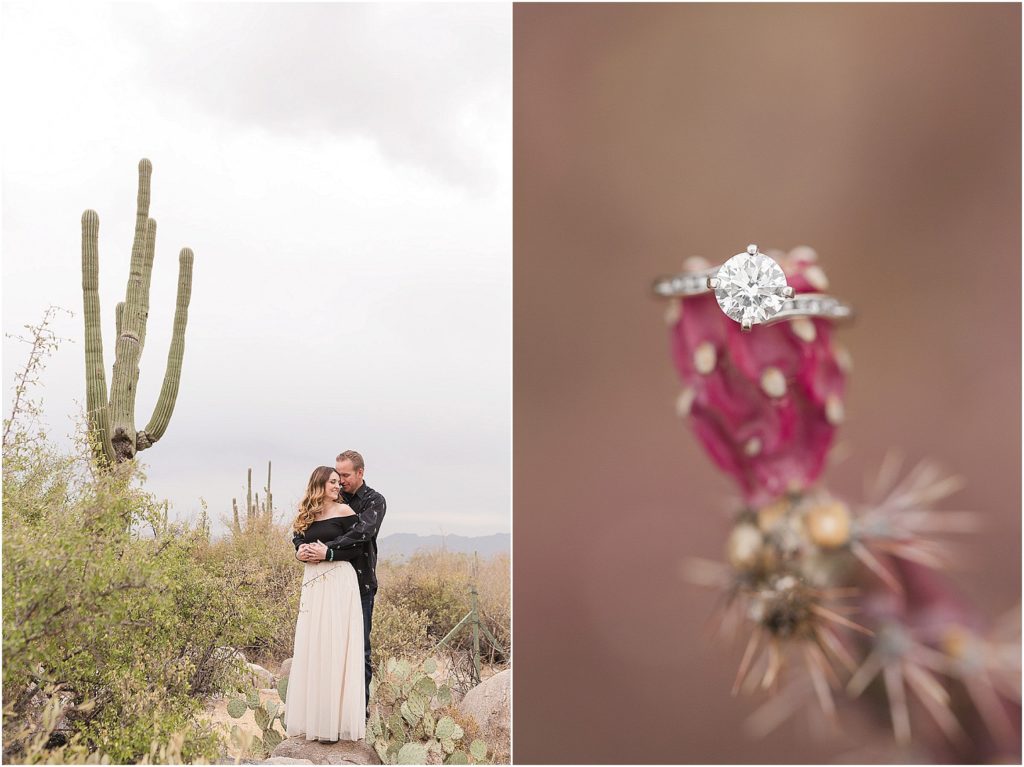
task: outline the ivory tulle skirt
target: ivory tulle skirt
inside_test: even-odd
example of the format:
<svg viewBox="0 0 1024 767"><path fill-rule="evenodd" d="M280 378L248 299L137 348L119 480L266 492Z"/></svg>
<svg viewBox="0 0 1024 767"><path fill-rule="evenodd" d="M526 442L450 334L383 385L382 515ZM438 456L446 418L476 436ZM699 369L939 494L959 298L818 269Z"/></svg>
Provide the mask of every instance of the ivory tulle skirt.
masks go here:
<svg viewBox="0 0 1024 767"><path fill-rule="evenodd" d="M286 703L285 722L287 736L305 735L307 740L324 739L359 740L365 737L365 695L363 619L359 587L355 570L350 562L324 562L305 564Z"/></svg>

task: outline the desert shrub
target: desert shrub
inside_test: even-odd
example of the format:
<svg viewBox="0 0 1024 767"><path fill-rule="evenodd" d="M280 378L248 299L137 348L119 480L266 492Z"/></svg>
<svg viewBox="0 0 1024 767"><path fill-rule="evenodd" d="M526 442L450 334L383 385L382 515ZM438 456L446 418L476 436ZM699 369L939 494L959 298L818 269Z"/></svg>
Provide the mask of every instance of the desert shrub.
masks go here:
<svg viewBox="0 0 1024 767"><path fill-rule="evenodd" d="M291 515L281 514L283 519L272 523L260 518L245 521L234 531L224 518L230 533L197 549L197 557L206 568L231 578L245 592L249 606L249 622L227 637L226 643L245 651L247 657L259 663L280 662L291 655L301 587L302 564L295 560L290 531ZM422 657L470 610L470 585L474 580L474 558L470 555L428 549L403 560L381 559L377 568L379 587L374 612L372 639L374 666L382 667L388 658ZM508 651L510 618L510 575L508 555L498 555L477 562L475 579L480 608L485 624ZM468 633L455 642L456 649L467 649L470 641ZM499 652L493 662L503 663L508 659Z"/></svg>
<svg viewBox="0 0 1024 767"><path fill-rule="evenodd" d="M211 540L206 518L191 524L168 524L166 505L143 490L143 476L127 464L110 473L97 471L84 439L72 451L61 451L34 432L29 439L15 427L5 432L3 476L3 674L5 755L26 759L39 738L31 712L42 688L57 686L67 701L64 726L50 746L73 740L75 747L60 758L70 758L84 749L117 762L152 761L178 747L183 761L216 758L220 739L202 720L203 696L242 687L239 663L225 646L260 648L281 645L282 616L288 611L277 595L288 590L285 566L271 567L272 548L263 556L259 540L247 544L248 559Z"/></svg>
<svg viewBox="0 0 1024 767"><path fill-rule="evenodd" d="M379 592L375 601L371 642L373 666L382 669L390 658L420 657L430 649L433 643L428 633L430 621L426 613L407 609L388 598L385 592Z"/></svg>
<svg viewBox="0 0 1024 767"><path fill-rule="evenodd" d="M66 709L61 694L53 687L37 693L42 700L35 722L22 722L20 727L5 727L4 738L15 740L21 746L17 755L17 762L23 764L110 764L112 759L102 751L88 747L83 741L81 733L77 733L67 739L58 731ZM186 736L183 732L175 733L166 743L152 742L149 751L140 759L139 764L184 764L182 749ZM5 722L10 718L11 710L9 705L4 709ZM88 710L89 705L85 704L79 710ZM5 762L9 756L9 751L5 750Z"/></svg>
<svg viewBox="0 0 1024 767"><path fill-rule="evenodd" d="M388 641L382 636L377 640L378 612L385 614L389 611L426 623L426 648L431 647L442 638L469 612L471 604L470 587L475 582L478 593L478 606L484 623L507 652L509 648L510 626L510 569L508 555L499 555L477 560L471 555L440 550L422 550L405 559L383 560L378 564L377 573L380 586L374 613L374 641ZM466 648L471 641L468 631L452 642L455 648ZM499 663L509 660L499 652L494 660Z"/></svg>
<svg viewBox="0 0 1024 767"><path fill-rule="evenodd" d="M295 560L288 522L272 523L261 520L255 523L209 543L197 552L198 559L210 570L230 579L244 595L248 608L248 620L227 635L227 644L244 651L247 657L257 663L277 662L291 656L301 588L302 564Z"/></svg>
<svg viewBox="0 0 1024 767"><path fill-rule="evenodd" d="M228 578L197 565L194 553L206 540L203 526L166 525L165 507L140 489L127 466L111 474L91 472L88 458L62 455L45 445L19 451L17 441L5 447L3 538L3 693L14 723L23 718L36 691L47 685L58 685L70 696L69 727L87 747L100 748L112 761L136 761L147 756L155 743L166 744L181 734L181 753L186 760L215 757L220 743L214 733L197 720L203 705L199 695L235 681L229 659L213 651L247 622L249 609ZM136 531L146 525L159 533L148 537Z"/></svg>

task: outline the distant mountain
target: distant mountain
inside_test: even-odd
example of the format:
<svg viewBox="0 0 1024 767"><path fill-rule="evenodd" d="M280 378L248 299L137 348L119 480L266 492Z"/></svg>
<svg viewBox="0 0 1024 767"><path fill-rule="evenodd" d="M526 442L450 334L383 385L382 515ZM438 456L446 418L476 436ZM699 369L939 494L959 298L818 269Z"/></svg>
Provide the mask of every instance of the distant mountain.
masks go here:
<svg viewBox="0 0 1024 767"><path fill-rule="evenodd" d="M440 535L430 535L426 536L406 533L397 533L378 538L378 546L379 556L384 559L406 557L421 549L439 549L444 548L449 551L472 554L475 550L481 557L488 557L494 554L510 552L510 533L501 533L484 536Z"/></svg>

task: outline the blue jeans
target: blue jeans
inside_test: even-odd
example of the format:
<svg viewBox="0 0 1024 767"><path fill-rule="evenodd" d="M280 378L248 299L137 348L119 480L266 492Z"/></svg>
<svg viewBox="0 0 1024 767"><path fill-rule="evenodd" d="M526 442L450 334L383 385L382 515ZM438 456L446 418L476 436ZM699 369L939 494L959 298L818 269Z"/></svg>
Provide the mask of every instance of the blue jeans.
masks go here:
<svg viewBox="0 0 1024 767"><path fill-rule="evenodd" d="M366 715L369 716L369 705L370 691L369 689L372 676L371 650L370 637L372 626L372 616L374 604L375 593L361 594L361 599L363 615L364 633L365 682L366 688Z"/></svg>

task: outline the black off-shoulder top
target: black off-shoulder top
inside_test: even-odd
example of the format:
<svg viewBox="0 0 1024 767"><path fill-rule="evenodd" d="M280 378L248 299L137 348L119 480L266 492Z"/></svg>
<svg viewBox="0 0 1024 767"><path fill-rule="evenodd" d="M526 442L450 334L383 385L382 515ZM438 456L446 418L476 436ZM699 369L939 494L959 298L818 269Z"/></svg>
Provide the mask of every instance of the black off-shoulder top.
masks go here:
<svg viewBox="0 0 1024 767"><path fill-rule="evenodd" d="M359 518L356 514L346 516L332 517L326 519L314 521L305 531L303 537L303 543L321 542L325 543L352 529Z"/></svg>
<svg viewBox="0 0 1024 767"><path fill-rule="evenodd" d="M309 543L318 542L326 543L353 528L358 520L358 515L353 514L348 516L335 517L314 521L306 530L301 539L293 538L296 551L301 543ZM358 545L334 552L329 551L330 561L349 561L356 570L357 575L362 577L365 572L369 571L370 565L365 545Z"/></svg>

